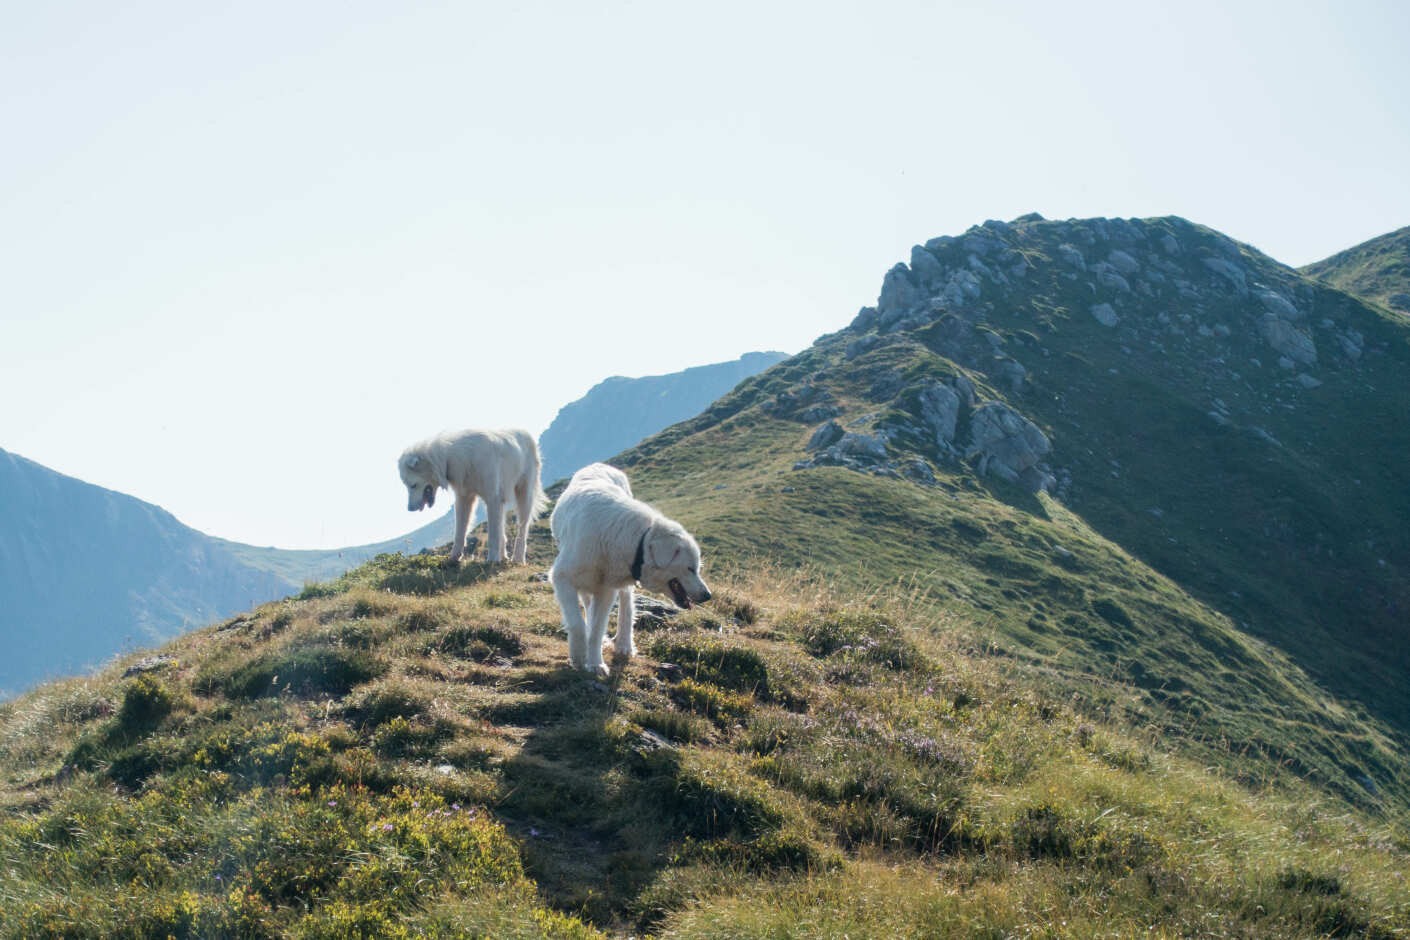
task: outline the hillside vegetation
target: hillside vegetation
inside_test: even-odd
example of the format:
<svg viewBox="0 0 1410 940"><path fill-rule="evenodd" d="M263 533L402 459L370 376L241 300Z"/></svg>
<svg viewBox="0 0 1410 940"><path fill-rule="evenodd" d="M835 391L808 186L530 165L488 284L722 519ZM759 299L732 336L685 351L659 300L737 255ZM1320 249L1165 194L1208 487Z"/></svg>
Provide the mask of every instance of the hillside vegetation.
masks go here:
<svg viewBox="0 0 1410 940"><path fill-rule="evenodd" d="M0 934L13 937L299 936L670 937L887 936L1399 936L1410 932L1410 842L1400 827L1363 818L1301 786L1249 788L1177 754L1158 733L1114 719L1112 703L1129 695L1117 682L1080 691L1040 669L965 644L966 623L937 619L921 597L893 590L859 598L806 573L763 568L715 576L715 602L686 614L645 616L640 656L602 684L569 669L549 586L531 575L550 558L542 524L531 539L534 567L444 569L435 556L385 556L339 580L173 642L158 660L118 663L97 677L48 685L0 708L4 813L0 826Z"/></svg>
<svg viewBox="0 0 1410 940"><path fill-rule="evenodd" d="M1321 261L1305 266L1302 272L1354 295L1410 316L1410 225L1348 249Z"/></svg>
<svg viewBox="0 0 1410 940"><path fill-rule="evenodd" d="M1410 596L1410 495L1400 483L1397 455L1410 453L1410 333L1402 322L1199 226L1178 219L1047 222L1030 217L928 242L888 275L878 307L864 309L851 326L741 386L709 410L620 456L639 490L698 529L715 555L817 564L854 589L909 576L945 609L980 621L985 641L1067 671L1117 677L1139 691L1139 713L1260 756L1254 767L1281 763L1366 806L1410 801L1406 742L1410 724L1410 650L1403 637Z"/></svg>

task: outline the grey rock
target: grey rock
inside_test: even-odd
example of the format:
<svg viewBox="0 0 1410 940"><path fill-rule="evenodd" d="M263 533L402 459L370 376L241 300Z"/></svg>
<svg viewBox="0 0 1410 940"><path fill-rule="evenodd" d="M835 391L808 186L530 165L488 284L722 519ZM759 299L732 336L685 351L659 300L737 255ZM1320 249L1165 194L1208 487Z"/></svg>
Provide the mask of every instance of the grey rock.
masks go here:
<svg viewBox="0 0 1410 940"><path fill-rule="evenodd" d="M961 308L981 297L981 285L979 280L973 272L967 269L960 269L951 275L939 297L943 306L954 308Z"/></svg>
<svg viewBox="0 0 1410 940"><path fill-rule="evenodd" d="M1354 361L1360 359L1364 348L1364 337L1357 331L1349 330L1345 332L1337 334L1336 338L1344 354Z"/></svg>
<svg viewBox="0 0 1410 940"><path fill-rule="evenodd" d="M838 405L829 403L810 406L798 414L799 419L808 423L814 423L834 417L842 413L843 409Z"/></svg>
<svg viewBox="0 0 1410 940"><path fill-rule="evenodd" d="M1128 253L1119 249L1113 249L1108 256L1108 262L1123 275L1129 276L1140 270L1140 264Z"/></svg>
<svg viewBox="0 0 1410 940"><path fill-rule="evenodd" d="M1181 247L1179 242L1172 234L1166 233L1160 240L1160 245L1167 255L1177 255L1181 253Z"/></svg>
<svg viewBox="0 0 1410 940"><path fill-rule="evenodd" d="M819 426L814 432L806 445L806 449L811 451L825 449L838 441L844 436L845 431L837 421L833 420Z"/></svg>
<svg viewBox="0 0 1410 940"><path fill-rule="evenodd" d="M960 396L954 389L944 383L936 382L921 391L918 397L920 412L919 417L934 436L937 443L943 446L948 445L953 441L959 414L961 401Z"/></svg>
<svg viewBox="0 0 1410 940"><path fill-rule="evenodd" d="M895 370L888 370L876 376L867 394L872 401L886 401L895 397L905 385L905 377Z"/></svg>
<svg viewBox="0 0 1410 940"><path fill-rule="evenodd" d="M964 376L957 376L952 383L956 393L964 404L972 407L976 401L976 390L972 381L968 378Z"/></svg>
<svg viewBox="0 0 1410 940"><path fill-rule="evenodd" d="M980 474L993 473L1011 482L1019 482L1022 473L1035 465L1052 450L1049 440L1038 427L1003 402L989 401L975 408L970 418L970 443L965 454L966 459L980 455Z"/></svg>
<svg viewBox="0 0 1410 940"><path fill-rule="evenodd" d="M875 334L869 334L847 345L845 352L845 358L849 361L867 352L881 344L881 337Z"/></svg>
<svg viewBox="0 0 1410 940"><path fill-rule="evenodd" d="M1130 286L1126 279L1112 266L1103 261L1091 266L1090 270L1096 274L1099 283L1110 289L1115 289L1125 292L1130 292Z"/></svg>
<svg viewBox="0 0 1410 940"><path fill-rule="evenodd" d="M904 476L923 483L934 484L936 480L934 473L929 464L923 459L919 457L913 457L902 465L901 471Z"/></svg>
<svg viewBox="0 0 1410 940"><path fill-rule="evenodd" d="M1255 296L1262 304L1266 311L1288 320L1297 320L1303 315L1292 302L1282 295L1270 289L1264 288L1256 291Z"/></svg>
<svg viewBox="0 0 1410 940"><path fill-rule="evenodd" d="M1410 312L1410 293L1398 292L1389 296L1387 300L1387 305L1394 309L1406 312Z"/></svg>
<svg viewBox="0 0 1410 940"><path fill-rule="evenodd" d="M932 253L921 246L917 245L912 248L911 252L910 267L915 276L922 284L939 283L944 279L944 268Z"/></svg>
<svg viewBox="0 0 1410 940"><path fill-rule="evenodd" d="M909 268L904 263L899 263L889 270L884 278L877 305L879 325L884 327L897 320L924 304L927 299L914 281Z"/></svg>
<svg viewBox="0 0 1410 940"><path fill-rule="evenodd" d="M1290 371L1296 368L1296 363L1291 359L1285 356L1281 356L1277 361L1277 365L1282 369Z"/></svg>
<svg viewBox="0 0 1410 940"><path fill-rule="evenodd" d="M997 239L987 234L972 231L964 236L963 243L965 250L976 255L984 256L992 252L1002 251L1004 247L1003 243Z"/></svg>
<svg viewBox="0 0 1410 940"><path fill-rule="evenodd" d="M865 331L873 328L877 325L878 317L878 312L876 308L871 306L863 306L859 311L853 321L849 324L849 328L857 331Z"/></svg>
<svg viewBox="0 0 1410 940"><path fill-rule="evenodd" d="M994 272L975 254L970 254L967 259L967 263L970 269L980 276L986 277L992 280L995 278Z"/></svg>
<svg viewBox="0 0 1410 940"><path fill-rule="evenodd" d="M928 251L937 256L949 246L957 240L952 236L940 236L926 241L923 247Z"/></svg>
<svg viewBox="0 0 1410 940"><path fill-rule="evenodd" d="M127 678L173 666L178 662L176 658L165 654L159 654L153 656L145 657L125 670L122 677Z"/></svg>
<svg viewBox="0 0 1410 940"><path fill-rule="evenodd" d="M1062 261L1067 264L1080 270L1086 270L1086 263L1080 250L1071 244L1063 243L1058 246L1057 251Z"/></svg>
<svg viewBox="0 0 1410 940"><path fill-rule="evenodd" d="M1316 347L1311 337L1304 333L1291 323L1270 313L1265 313L1259 324L1260 332L1266 342L1281 355L1303 364L1315 363L1317 359Z"/></svg>
<svg viewBox="0 0 1410 940"><path fill-rule="evenodd" d="M1306 373L1301 373L1296 377L1296 381L1305 389L1313 389L1323 385L1322 381Z"/></svg>
<svg viewBox="0 0 1410 940"><path fill-rule="evenodd" d="M1107 327L1115 327L1119 321L1119 317L1110 303L1101 303L1091 307L1090 311L1092 315L1098 322Z"/></svg>
<svg viewBox="0 0 1410 940"><path fill-rule="evenodd" d="M1223 258L1207 257L1201 260L1205 267L1224 278L1229 282L1240 295L1247 294L1246 275L1242 265L1230 261Z"/></svg>
<svg viewBox="0 0 1410 940"><path fill-rule="evenodd" d="M879 436L847 431L835 446L843 455L866 458L885 459L886 455L885 443Z"/></svg>

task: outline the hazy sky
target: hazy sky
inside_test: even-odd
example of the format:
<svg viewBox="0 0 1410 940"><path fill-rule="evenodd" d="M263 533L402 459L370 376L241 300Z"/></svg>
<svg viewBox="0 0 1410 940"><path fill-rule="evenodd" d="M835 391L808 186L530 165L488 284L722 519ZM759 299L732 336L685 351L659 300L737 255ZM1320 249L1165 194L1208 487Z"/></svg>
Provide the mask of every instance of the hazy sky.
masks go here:
<svg viewBox="0 0 1410 940"><path fill-rule="evenodd" d="M884 272L916 243L990 218L1185 215L1298 266L1410 222L1410 2L834 3L357 3L331 3L6 3L0 28L0 446L77 477L157 503L209 534L282 547L331 547L396 536L429 518L408 515L394 463L404 445L445 427L522 425L538 433L563 405L606 376L664 373L772 347L794 353L874 301Z"/></svg>

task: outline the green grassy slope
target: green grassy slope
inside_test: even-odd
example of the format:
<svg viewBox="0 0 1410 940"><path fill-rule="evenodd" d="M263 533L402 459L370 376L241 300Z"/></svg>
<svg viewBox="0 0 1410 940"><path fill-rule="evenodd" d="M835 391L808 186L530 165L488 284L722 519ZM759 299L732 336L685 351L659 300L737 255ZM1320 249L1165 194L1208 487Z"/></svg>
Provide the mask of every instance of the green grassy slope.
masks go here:
<svg viewBox="0 0 1410 940"><path fill-rule="evenodd" d="M1323 260L1303 267L1302 272L1349 293L1410 316L1410 225L1360 244Z"/></svg>
<svg viewBox="0 0 1410 940"><path fill-rule="evenodd" d="M1409 842L1403 828L1365 819L1304 789L1251 790L1178 755L1156 732L1112 718L1102 697L1080 693L1045 669L974 649L959 639L969 628L905 594L857 594L760 566L737 578L717 572L713 604L642 628L642 654L602 684L569 669L549 586L529 576L552 557L542 523L530 539L534 568L444 567L436 556L387 556L330 584L179 639L164 650L172 661L152 672L124 679L120 663L97 677L48 685L0 708L0 911L0 937L552 937L1129 936L1395 937L1410 932Z"/></svg>

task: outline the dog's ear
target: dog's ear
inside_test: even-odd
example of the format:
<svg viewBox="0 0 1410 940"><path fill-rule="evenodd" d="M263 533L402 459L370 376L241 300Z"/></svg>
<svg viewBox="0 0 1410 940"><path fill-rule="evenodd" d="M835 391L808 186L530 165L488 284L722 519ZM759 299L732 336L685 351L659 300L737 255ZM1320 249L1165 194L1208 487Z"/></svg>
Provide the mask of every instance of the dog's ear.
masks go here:
<svg viewBox="0 0 1410 940"><path fill-rule="evenodd" d="M678 540L672 539L673 545L662 546L657 528L654 524L649 531L646 547L646 554L653 566L658 569L663 569L670 565L680 554L681 550ZM674 549L668 557L662 557L667 549Z"/></svg>
<svg viewBox="0 0 1410 940"><path fill-rule="evenodd" d="M422 464L422 458L418 455L412 455L407 461L406 465L410 469L415 470L419 470Z"/></svg>

